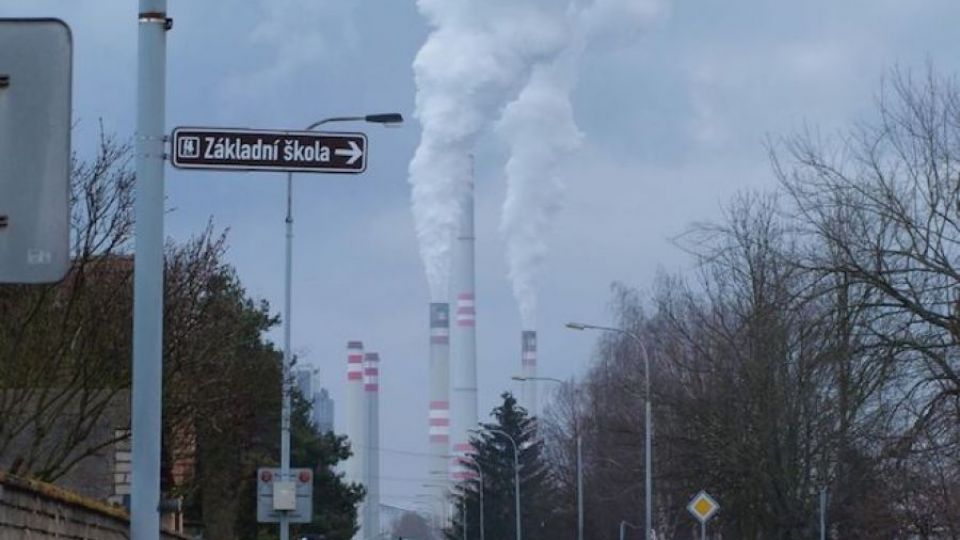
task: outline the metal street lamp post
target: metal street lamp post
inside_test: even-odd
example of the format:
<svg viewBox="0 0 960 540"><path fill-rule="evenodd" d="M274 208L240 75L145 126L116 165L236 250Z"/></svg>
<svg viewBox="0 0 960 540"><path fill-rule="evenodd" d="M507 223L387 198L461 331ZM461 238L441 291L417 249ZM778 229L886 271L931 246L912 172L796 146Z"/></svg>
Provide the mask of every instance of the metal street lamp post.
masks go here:
<svg viewBox="0 0 960 540"><path fill-rule="evenodd" d="M632 339L642 353L644 361L645 383L645 518L644 540L651 540L652 518L652 424L649 356L642 339L633 332L617 328L571 322L566 325L569 329L582 330L596 330L620 334Z"/></svg>
<svg viewBox="0 0 960 540"><path fill-rule="evenodd" d="M514 465L515 503L516 525L516 540L522 540L521 521L521 506L520 491L519 468L518 454L519 450L516 441L507 432L497 429L485 428L481 431L486 431L492 433L501 435L507 438L512 445L514 452ZM482 430L471 429L470 432L476 433Z"/></svg>
<svg viewBox="0 0 960 540"><path fill-rule="evenodd" d="M576 447L577 473L577 499L578 521L578 540L583 540L584 520L583 495L582 456L582 438L579 424L579 420L575 415ZM567 382L551 377L531 377L515 376L511 379L524 382L527 381L540 381L553 382L563 385Z"/></svg>
<svg viewBox="0 0 960 540"><path fill-rule="evenodd" d="M290 473L290 432L291 410L291 387L290 372L292 360L291 343L292 252L293 227L292 204L292 172L287 172L286 215L285 275L284 286L284 345L282 375L281 457L281 476L286 482ZM304 131L311 131L324 124L334 122L363 121L387 125L402 123L403 117L397 113L349 117L331 117L310 124ZM280 540L289 540L289 519L286 513L280 515Z"/></svg>
<svg viewBox="0 0 960 540"><path fill-rule="evenodd" d="M480 486L479 497L479 518L480 540L485 540L484 523L484 479L481 465L478 460L468 455L462 457L472 462L476 465L479 477ZM464 537L466 538L466 533L465 531ZM464 530L466 530L466 525Z"/></svg>

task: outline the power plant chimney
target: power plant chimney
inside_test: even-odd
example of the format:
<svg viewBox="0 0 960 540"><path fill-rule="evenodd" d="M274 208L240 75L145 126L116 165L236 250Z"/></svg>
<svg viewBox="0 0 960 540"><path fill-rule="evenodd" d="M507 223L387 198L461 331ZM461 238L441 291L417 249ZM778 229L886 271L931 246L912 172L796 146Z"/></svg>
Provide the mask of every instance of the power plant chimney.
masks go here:
<svg viewBox="0 0 960 540"><path fill-rule="evenodd" d="M474 197L473 169L472 165L463 194L459 232L454 252L452 283L456 300L455 326L453 332L453 401L452 406L454 419L453 432L453 480L458 481L468 478L470 474L459 457L473 452L469 430L478 426L477 378L475 276Z"/></svg>
<svg viewBox="0 0 960 540"><path fill-rule="evenodd" d="M537 377L537 331L527 330L522 332L521 341L521 375L527 380L522 383L521 388L521 402L530 416L539 416L538 403L538 382L535 378Z"/></svg>
<svg viewBox="0 0 960 540"><path fill-rule="evenodd" d="M380 523L380 441L379 418L379 355L375 351L364 354L364 392L366 396L367 412L368 416L366 424L367 432L365 483L367 490L364 507L365 513L363 530L366 540L375 540L381 538Z"/></svg>
<svg viewBox="0 0 960 540"><path fill-rule="evenodd" d="M429 467L431 479L432 503L434 507L433 515L439 520L445 515L444 508L448 490L449 475L450 427L450 351L449 346L450 324L448 303L430 303L429 392L428 431L430 452Z"/></svg>
<svg viewBox="0 0 960 540"><path fill-rule="evenodd" d="M347 359L346 420L346 434L352 450L352 455L345 464L345 475L348 482L366 484L366 474L367 424L368 419L367 406L364 389L364 358L363 343L359 341L349 341L347 345ZM364 514L364 502L358 512L360 528L354 538L363 540Z"/></svg>

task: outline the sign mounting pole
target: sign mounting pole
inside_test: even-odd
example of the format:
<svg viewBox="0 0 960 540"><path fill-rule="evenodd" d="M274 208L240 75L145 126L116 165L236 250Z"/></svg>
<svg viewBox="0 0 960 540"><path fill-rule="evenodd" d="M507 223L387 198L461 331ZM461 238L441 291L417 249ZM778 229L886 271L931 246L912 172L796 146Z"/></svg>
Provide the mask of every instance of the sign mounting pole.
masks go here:
<svg viewBox="0 0 960 540"><path fill-rule="evenodd" d="M167 0L139 0L135 213L132 423L132 480L130 533L132 540L159 540L160 478L163 309L163 255L164 149L166 31L171 27L166 12Z"/></svg>
<svg viewBox="0 0 960 540"><path fill-rule="evenodd" d="M281 475L284 480L288 480L290 473L290 443L291 413L291 365L292 361L291 344L291 302L292 280L292 250L293 228L292 203L292 172L287 172L286 192L285 247L284 314L284 344L282 374L283 378L282 385L281 449ZM289 540L289 517L285 511L280 517L279 525L280 540Z"/></svg>

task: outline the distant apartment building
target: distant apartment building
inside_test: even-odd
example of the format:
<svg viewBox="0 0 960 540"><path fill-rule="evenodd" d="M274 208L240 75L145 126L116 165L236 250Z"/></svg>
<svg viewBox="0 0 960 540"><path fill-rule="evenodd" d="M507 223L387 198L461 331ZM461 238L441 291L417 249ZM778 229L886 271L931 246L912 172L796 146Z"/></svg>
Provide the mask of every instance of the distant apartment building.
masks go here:
<svg viewBox="0 0 960 540"><path fill-rule="evenodd" d="M313 370L302 368L294 371L295 382L300 393L306 400L311 401L315 392L314 387L314 375Z"/></svg>
<svg viewBox="0 0 960 540"><path fill-rule="evenodd" d="M334 403L327 389L319 387L316 383L314 370L304 368L295 370L294 379L300 393L307 401L310 407L310 418L319 431L323 433L334 430Z"/></svg>
<svg viewBox="0 0 960 540"><path fill-rule="evenodd" d="M321 433L331 432L334 431L334 402L325 388L322 388L314 394L312 419L314 424Z"/></svg>

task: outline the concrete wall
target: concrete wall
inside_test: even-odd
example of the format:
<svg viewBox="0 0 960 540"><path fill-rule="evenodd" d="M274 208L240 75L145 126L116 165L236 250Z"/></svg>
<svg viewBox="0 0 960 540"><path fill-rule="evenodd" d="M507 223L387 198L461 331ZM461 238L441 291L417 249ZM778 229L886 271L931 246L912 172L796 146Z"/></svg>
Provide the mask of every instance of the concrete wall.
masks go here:
<svg viewBox="0 0 960 540"><path fill-rule="evenodd" d="M129 521L126 512L119 508L106 505L47 484L16 478L0 472L0 539L7 540L128 540ZM160 536L165 540L183 540L187 537L170 533L165 533Z"/></svg>

